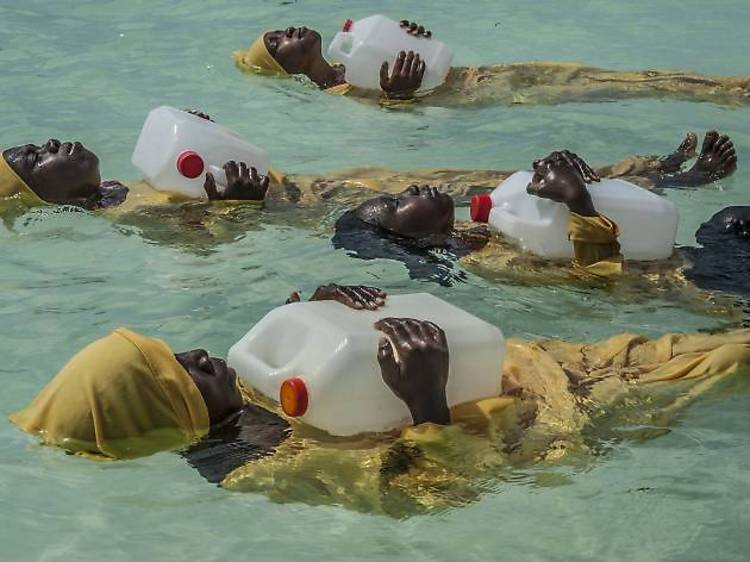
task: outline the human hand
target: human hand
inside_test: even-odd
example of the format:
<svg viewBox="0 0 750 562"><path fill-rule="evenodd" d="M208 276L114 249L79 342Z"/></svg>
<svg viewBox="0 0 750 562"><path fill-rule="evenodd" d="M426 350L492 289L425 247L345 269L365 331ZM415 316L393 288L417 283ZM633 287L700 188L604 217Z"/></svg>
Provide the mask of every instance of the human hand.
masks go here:
<svg viewBox="0 0 750 562"><path fill-rule="evenodd" d="M596 214L586 184L600 181L599 176L579 157L574 153L565 150L552 152L547 158L533 162L534 175L527 188L527 193L543 198L566 204L571 211L584 216L592 216Z"/></svg>
<svg viewBox="0 0 750 562"><path fill-rule="evenodd" d="M265 197L269 187L269 177L258 174L257 169L253 167L249 168L243 161L238 164L234 161L229 161L223 166L227 179L227 186L223 193L219 193L213 174L207 172L204 184L204 188L209 200L249 200L262 201Z"/></svg>
<svg viewBox="0 0 750 562"><path fill-rule="evenodd" d="M420 37L431 38L433 33L429 30L425 30L424 26L420 25L415 22L411 22L405 19L400 21L400 27L404 29L407 33L416 37Z"/></svg>
<svg viewBox="0 0 750 562"><path fill-rule="evenodd" d="M184 111L190 114L201 118L209 121L213 122L213 119L211 119L210 115L200 110L192 109L184 109Z"/></svg>
<svg viewBox="0 0 750 562"><path fill-rule="evenodd" d="M385 292L378 288L360 285L354 286L345 286L334 284L329 284L318 287L309 301L333 300L355 310L375 310L383 306L387 296ZM294 292L287 301L287 303L300 302L301 298L299 292Z"/></svg>
<svg viewBox="0 0 750 562"><path fill-rule="evenodd" d="M383 380L396 396L405 402L410 411L415 425L428 422L440 424L450 424L450 412L447 405L446 388L449 371L449 353L446 336L442 329L430 322L404 318L385 318L375 323L374 327L385 335L380 340L377 356Z"/></svg>
<svg viewBox="0 0 750 562"><path fill-rule="evenodd" d="M397 57L390 75L388 61L383 62L380 71L380 85L383 92L391 99L408 99L412 98L421 85L426 68L425 62L421 60L419 54L416 54L412 51L407 52L401 51Z"/></svg>
<svg viewBox="0 0 750 562"><path fill-rule="evenodd" d="M85 200L81 200L78 204L82 207L89 210L108 208L120 205L125 201L129 192L129 188L117 180L105 180L101 182L98 190Z"/></svg>

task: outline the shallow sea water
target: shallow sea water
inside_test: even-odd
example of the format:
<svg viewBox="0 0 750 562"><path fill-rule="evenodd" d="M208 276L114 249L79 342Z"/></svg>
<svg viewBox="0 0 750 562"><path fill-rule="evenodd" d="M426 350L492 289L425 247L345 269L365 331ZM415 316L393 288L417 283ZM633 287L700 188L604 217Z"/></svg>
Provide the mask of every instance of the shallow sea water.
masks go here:
<svg viewBox="0 0 750 562"><path fill-rule="evenodd" d="M474 276L451 290L409 280L399 263L355 261L329 247L326 228L307 229L259 220L247 234L222 245L158 244L102 216L37 209L18 220L13 232L0 227L0 382L0 546L3 560L259 559L363 560L747 560L750 483L750 436L744 431L750 396L741 390L707 398L680 416L668 435L645 443L621 443L585 469L560 468L554 485L541 486L531 473L495 483L481 502L451 512L399 521L330 507L273 504L262 496L230 493L208 485L176 455L166 454L135 462L99 466L38 446L3 419L26 403L75 350L121 324L164 338L177 350L202 345L220 355L260 317L296 288L308 293L324 282L374 283L392 292L431 291L501 326L507 335L595 339L626 330L648 334L719 327L721 319L690 313L659 299L626 304L597 289L495 285ZM387 111L320 93L304 85L243 75L234 68L230 55L265 29L306 23L330 39L345 18L366 16L373 8L365 0L328 1L0 0L0 147L42 141L51 136L81 140L99 154L105 177L136 180L129 156L147 110L161 104L201 108L271 152L275 166L291 173L318 173L366 163L402 169L433 167L517 169L555 148L569 147L599 165L632 153L662 153L671 149L687 130L719 129L733 136L741 161L739 173L709 189L668 193L681 210L680 243L691 244L696 226L725 205L747 203L750 190L744 159L750 152L750 111L710 105L644 100L549 107L500 107L458 110L420 106L411 111ZM423 21L456 49L456 65L531 60L570 60L616 68L686 68L710 73L748 75L747 4L742 0L726 0L716 5L695 0L531 2L400 2L380 1L380 12Z"/></svg>

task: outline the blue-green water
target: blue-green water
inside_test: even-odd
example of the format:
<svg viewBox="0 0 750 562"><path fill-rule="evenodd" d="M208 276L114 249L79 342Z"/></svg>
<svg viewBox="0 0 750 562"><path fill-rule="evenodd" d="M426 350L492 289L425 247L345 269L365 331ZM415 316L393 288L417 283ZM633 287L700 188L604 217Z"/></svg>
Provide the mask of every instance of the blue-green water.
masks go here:
<svg viewBox="0 0 750 562"><path fill-rule="evenodd" d="M367 1L61 1L0 0L0 146L42 141L51 136L80 139L100 155L105 176L134 180L129 156L146 112L154 106L200 107L272 153L275 166L289 172L315 173L366 163L404 169L429 167L518 168L555 148L569 147L595 163L607 163L630 153L661 153L671 149L687 130L719 129L733 136L741 161L739 172L716 187L668 194L681 210L680 242L689 244L700 221L727 204L747 203L750 190L743 159L750 151L749 110L651 100L544 107L498 107L473 110L420 107L408 112L383 111L351 100L321 94L301 84L247 76L236 71L229 55L265 29L306 23L330 38L345 18L365 16L374 9ZM560 469L566 485L540 487L523 477L500 483L479 503L449 513L400 521L328 507L272 504L262 496L229 493L208 485L176 455L164 454L140 461L104 466L70 458L53 449L41 448L5 421L0 421L0 544L3 560L259 559L550 560L745 560L750 544L746 534L750 492L750 439L744 429L750 397L743 393L707 399L685 413L667 436L642 444L622 443L588 470ZM313 230L277 225L256 229L208 254L154 243L104 217L37 209L21 219L13 232L0 228L1 415L23 406L77 348L121 324L164 338L177 350L201 345L220 355L262 315L295 288L307 292L327 281L374 283L394 292L429 290L501 326L508 335L594 339L629 329L651 335L716 326L718 321L654 300L625 305L596 290L492 285L476 277L450 290L409 281L400 263L356 261L330 248L325 227ZM683 68L712 73L748 75L747 4L741 0L711 3L688 0L612 2L450 2L439 0L430 3L382 1L378 11L424 22L456 50L456 65L529 60L570 60L616 68Z"/></svg>

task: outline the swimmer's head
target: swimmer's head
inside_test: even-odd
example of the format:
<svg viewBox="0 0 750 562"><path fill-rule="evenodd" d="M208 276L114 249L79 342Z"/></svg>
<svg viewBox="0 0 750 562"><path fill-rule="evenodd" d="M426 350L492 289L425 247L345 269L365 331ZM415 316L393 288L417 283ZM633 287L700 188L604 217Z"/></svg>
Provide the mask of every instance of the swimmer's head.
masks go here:
<svg viewBox="0 0 750 562"><path fill-rule="evenodd" d="M116 459L127 459L147 456L160 451L179 449L191 444L208 433L212 418L219 411L198 373L189 373L168 345L160 340L149 338L127 329L121 328L87 346L73 357L26 408L11 416L11 420L25 431L39 435L44 442L88 457ZM230 388L230 377L215 373L217 387L210 394L222 392L228 396L237 396L237 386ZM222 390L217 386L222 383L226 385Z"/></svg>
<svg viewBox="0 0 750 562"><path fill-rule="evenodd" d="M359 206L356 211L357 217L364 222L401 236L417 239L424 239L449 235L453 229L455 217L454 202L450 196L439 192L437 188L426 186L412 186L398 196L383 196L372 199Z"/></svg>
<svg viewBox="0 0 750 562"><path fill-rule="evenodd" d="M212 425L221 422L238 411L242 407L243 401L237 383L237 376L235 370L228 366L224 360L211 356L204 349L197 349L191 351L175 354L175 358L187 372L195 383L204 399Z"/></svg>
<svg viewBox="0 0 750 562"><path fill-rule="evenodd" d="M269 31L263 35L263 41L269 53L283 68L288 74L306 74L319 60L323 59L321 47L321 37L318 32L304 27L289 27L284 30Z"/></svg>
<svg viewBox="0 0 750 562"><path fill-rule="evenodd" d="M101 181L98 157L78 142L61 142L55 139L51 139L41 146L30 144L8 149L3 153L3 157L23 181L42 199L50 203L74 203L86 201L98 192Z"/></svg>

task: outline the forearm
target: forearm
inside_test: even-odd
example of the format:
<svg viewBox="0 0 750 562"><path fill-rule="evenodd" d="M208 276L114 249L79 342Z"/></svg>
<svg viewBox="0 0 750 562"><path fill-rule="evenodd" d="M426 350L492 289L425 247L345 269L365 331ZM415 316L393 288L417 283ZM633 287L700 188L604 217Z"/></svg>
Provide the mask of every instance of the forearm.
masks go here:
<svg viewBox="0 0 750 562"><path fill-rule="evenodd" d="M414 426L426 423L430 423L438 425L450 425L451 421L450 409L448 408L447 401L444 395L420 400L416 403L409 406Z"/></svg>

